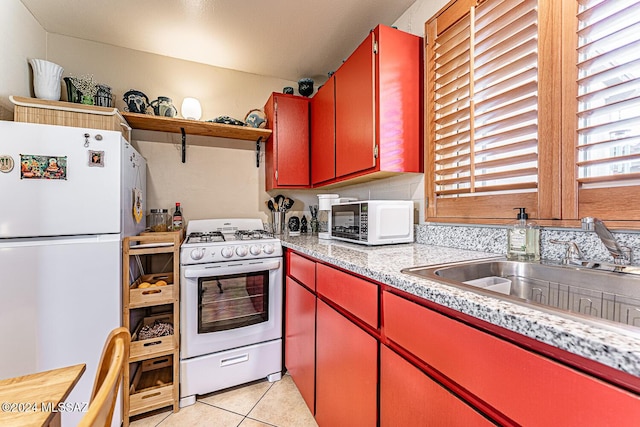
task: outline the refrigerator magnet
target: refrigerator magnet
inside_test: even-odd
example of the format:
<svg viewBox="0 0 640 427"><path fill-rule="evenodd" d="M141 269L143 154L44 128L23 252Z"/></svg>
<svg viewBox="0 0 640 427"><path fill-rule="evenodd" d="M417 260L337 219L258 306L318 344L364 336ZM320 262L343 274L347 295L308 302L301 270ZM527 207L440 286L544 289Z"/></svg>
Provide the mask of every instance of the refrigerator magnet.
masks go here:
<svg viewBox="0 0 640 427"><path fill-rule="evenodd" d="M20 154L21 179L38 179L61 180L67 180L67 156L50 156L42 155Z"/></svg>
<svg viewBox="0 0 640 427"><path fill-rule="evenodd" d="M12 171L14 166L14 162L13 158L9 155L0 155L0 172L7 173Z"/></svg>
<svg viewBox="0 0 640 427"><path fill-rule="evenodd" d="M100 151L88 150L89 154L89 161L88 165L91 167L104 167L104 151Z"/></svg>

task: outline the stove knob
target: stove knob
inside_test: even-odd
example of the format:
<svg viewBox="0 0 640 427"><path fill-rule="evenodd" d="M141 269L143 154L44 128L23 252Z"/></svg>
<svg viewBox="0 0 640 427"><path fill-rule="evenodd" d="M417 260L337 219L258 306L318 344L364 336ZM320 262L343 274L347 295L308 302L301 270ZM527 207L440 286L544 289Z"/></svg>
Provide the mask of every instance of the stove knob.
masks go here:
<svg viewBox="0 0 640 427"><path fill-rule="evenodd" d="M249 250L251 254L252 255L256 256L260 254L261 252L261 248L257 245L252 245Z"/></svg>
<svg viewBox="0 0 640 427"><path fill-rule="evenodd" d="M204 248L195 248L197 249L193 249L190 254L191 259L195 260L199 260L203 258L206 252Z"/></svg>
<svg viewBox="0 0 640 427"><path fill-rule="evenodd" d="M221 250L221 255L225 258L231 258L233 255L233 248L231 247L226 247Z"/></svg>
<svg viewBox="0 0 640 427"><path fill-rule="evenodd" d="M248 251L246 246L238 246L235 251L238 256L243 257L247 255Z"/></svg>
<svg viewBox="0 0 640 427"><path fill-rule="evenodd" d="M272 254L273 253L275 249L273 245L271 244L265 244L263 248L264 253L268 254Z"/></svg>

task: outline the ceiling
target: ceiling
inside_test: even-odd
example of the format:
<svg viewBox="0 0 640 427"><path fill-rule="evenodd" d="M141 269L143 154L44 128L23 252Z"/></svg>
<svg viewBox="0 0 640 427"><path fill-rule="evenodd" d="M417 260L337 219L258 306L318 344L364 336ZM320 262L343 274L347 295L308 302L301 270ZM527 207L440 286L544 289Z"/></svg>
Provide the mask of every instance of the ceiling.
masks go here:
<svg viewBox="0 0 640 427"><path fill-rule="evenodd" d="M296 81L301 77L325 78L328 72L336 69L375 26L381 23L391 26L415 0L235 0L21 0L45 30L49 32L226 68Z"/></svg>

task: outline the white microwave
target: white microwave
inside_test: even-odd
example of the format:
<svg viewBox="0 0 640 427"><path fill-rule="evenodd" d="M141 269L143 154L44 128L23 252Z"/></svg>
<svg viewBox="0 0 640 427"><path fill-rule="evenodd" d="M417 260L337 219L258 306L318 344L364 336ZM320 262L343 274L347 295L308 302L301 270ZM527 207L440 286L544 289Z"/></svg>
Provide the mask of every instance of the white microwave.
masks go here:
<svg viewBox="0 0 640 427"><path fill-rule="evenodd" d="M331 205L331 237L335 239L368 245L381 245L386 244L413 243L414 217L413 201L370 200L368 201L356 201Z"/></svg>

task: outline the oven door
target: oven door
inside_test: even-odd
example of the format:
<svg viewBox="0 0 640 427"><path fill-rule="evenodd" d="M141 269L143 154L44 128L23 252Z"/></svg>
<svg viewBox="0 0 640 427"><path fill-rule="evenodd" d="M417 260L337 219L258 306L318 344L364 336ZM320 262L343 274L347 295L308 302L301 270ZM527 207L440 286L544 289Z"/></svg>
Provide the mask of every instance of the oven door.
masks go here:
<svg viewBox="0 0 640 427"><path fill-rule="evenodd" d="M239 347L282 338L282 258L270 258L266 259L236 261L200 265L182 266L181 274L181 360Z"/></svg>

